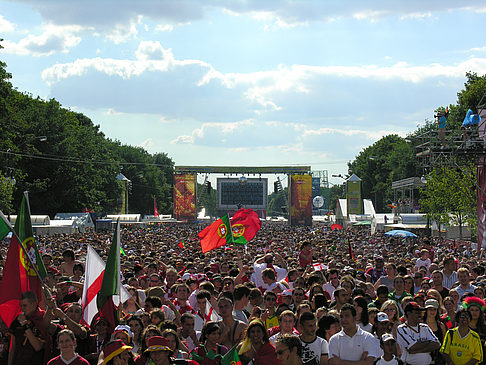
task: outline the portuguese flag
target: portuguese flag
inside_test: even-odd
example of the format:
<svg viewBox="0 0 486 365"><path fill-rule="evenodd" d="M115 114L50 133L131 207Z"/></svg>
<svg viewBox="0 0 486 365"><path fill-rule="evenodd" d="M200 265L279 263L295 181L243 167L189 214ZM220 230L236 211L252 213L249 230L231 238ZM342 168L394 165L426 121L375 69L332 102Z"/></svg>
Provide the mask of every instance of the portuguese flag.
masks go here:
<svg viewBox="0 0 486 365"><path fill-rule="evenodd" d="M179 248L184 249L186 246L184 240L181 240L178 245Z"/></svg>
<svg viewBox="0 0 486 365"><path fill-rule="evenodd" d="M234 243L238 245L246 245L256 234L260 230L261 226L261 222L256 212L251 209L246 209L242 208L237 211L231 219L231 226L234 239Z"/></svg>
<svg viewBox="0 0 486 365"><path fill-rule="evenodd" d="M234 241L231 229L230 221L227 214L222 217L198 233L200 240L202 251L204 253L214 249L218 248Z"/></svg>
<svg viewBox="0 0 486 365"><path fill-rule="evenodd" d="M236 346L235 346L226 353L221 361L221 365L242 365L242 364L239 358L238 352L236 348Z"/></svg>
<svg viewBox="0 0 486 365"><path fill-rule="evenodd" d="M33 236L28 198L27 192L25 192L21 203L15 226L15 229L28 254L28 258L22 249L16 235L12 234L6 260L3 271L3 279L0 285L0 315L3 321L9 326L21 311L20 302L22 293L29 290L35 293L39 302L42 302L42 286L41 281L37 274L43 279L47 276L47 273ZM3 223L10 227L2 213ZM32 267L31 262L36 266L36 270Z"/></svg>

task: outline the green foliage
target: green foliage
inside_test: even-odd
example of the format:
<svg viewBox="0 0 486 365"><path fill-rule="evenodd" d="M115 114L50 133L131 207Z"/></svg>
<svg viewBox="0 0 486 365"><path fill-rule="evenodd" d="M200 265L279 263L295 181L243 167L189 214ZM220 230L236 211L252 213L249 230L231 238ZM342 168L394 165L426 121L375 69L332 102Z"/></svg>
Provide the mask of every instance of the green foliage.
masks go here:
<svg viewBox="0 0 486 365"><path fill-rule="evenodd" d="M331 186L329 189L329 208L330 210L335 212L337 204L338 199L342 199L345 198L345 188L344 184L338 184ZM323 194L322 190L323 190L321 187L321 194ZM322 195L323 197L326 195Z"/></svg>
<svg viewBox="0 0 486 365"><path fill-rule="evenodd" d="M267 215L267 216L271 217L272 216L285 216L284 211L283 213L282 207L285 206L285 201L283 197L279 194L275 192L273 192L268 196ZM288 195L288 188L284 188L284 194Z"/></svg>
<svg viewBox="0 0 486 365"><path fill-rule="evenodd" d="M198 184L198 195L201 199L197 208L197 212L200 212L205 207L205 215L212 217L217 217L218 213L216 207L217 193L215 189L211 188L208 195L207 187L202 184Z"/></svg>
<svg viewBox="0 0 486 365"><path fill-rule="evenodd" d="M0 173L0 210L6 214L10 214L12 211L12 202L13 196L14 182L11 178Z"/></svg>
<svg viewBox="0 0 486 365"><path fill-rule="evenodd" d="M459 167L439 167L435 168L428 174L426 187L423 190L420 202L422 208L429 218L439 224L449 225L451 222L461 227L462 234L462 227L467 224L473 233L477 225L476 202L476 167L472 164Z"/></svg>
<svg viewBox="0 0 486 365"><path fill-rule="evenodd" d="M367 199L376 200L375 208L377 212L383 212L389 208L385 206L393 201L393 193L391 187L393 181L415 176L416 171L415 152L412 144L403 138L396 135L387 135L372 145L364 149L348 167L350 172L355 174L362 179L362 198Z"/></svg>

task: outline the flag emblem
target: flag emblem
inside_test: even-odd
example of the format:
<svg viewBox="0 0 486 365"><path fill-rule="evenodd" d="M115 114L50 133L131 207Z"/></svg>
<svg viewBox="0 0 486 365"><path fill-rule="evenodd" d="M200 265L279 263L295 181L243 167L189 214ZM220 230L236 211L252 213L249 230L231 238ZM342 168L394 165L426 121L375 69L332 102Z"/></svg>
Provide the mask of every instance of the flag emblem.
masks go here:
<svg viewBox="0 0 486 365"><path fill-rule="evenodd" d="M34 264L36 264L35 251L35 242L33 237L29 237L25 239L23 243L30 258ZM37 275L33 267L30 265L29 260L26 256L23 250L20 250L20 260L28 275L31 276L35 276Z"/></svg>
<svg viewBox="0 0 486 365"><path fill-rule="evenodd" d="M235 237L239 237L243 236L243 235L245 231L245 226L242 224L238 223L233 225L232 224L232 228L233 236Z"/></svg>
<svg viewBox="0 0 486 365"><path fill-rule="evenodd" d="M221 238L226 236L227 232L227 228L225 224L223 223L221 223L218 228L217 232L218 232L219 237L221 237Z"/></svg>

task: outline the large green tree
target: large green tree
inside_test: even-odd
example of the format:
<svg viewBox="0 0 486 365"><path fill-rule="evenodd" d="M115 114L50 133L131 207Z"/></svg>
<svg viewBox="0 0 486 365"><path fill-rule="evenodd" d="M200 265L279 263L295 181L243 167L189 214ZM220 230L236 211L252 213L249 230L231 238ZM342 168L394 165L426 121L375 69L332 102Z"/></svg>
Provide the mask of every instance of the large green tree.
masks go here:
<svg viewBox="0 0 486 365"><path fill-rule="evenodd" d="M452 223L460 227L460 235L462 239L462 229L465 225L469 226L473 234L477 227L476 200L476 167L472 164L461 166L439 166L433 169L427 176L427 182L425 187L422 192L420 203L423 210L431 220L440 224L449 225Z"/></svg>
<svg viewBox="0 0 486 365"><path fill-rule="evenodd" d="M371 199L375 204L376 211L381 212L385 211L387 205L393 201L393 193L391 187L393 181L415 176L416 172L415 152L412 143L397 135L387 135L358 154L355 160L348 165L349 173L354 173L362 179L362 197L366 199Z"/></svg>

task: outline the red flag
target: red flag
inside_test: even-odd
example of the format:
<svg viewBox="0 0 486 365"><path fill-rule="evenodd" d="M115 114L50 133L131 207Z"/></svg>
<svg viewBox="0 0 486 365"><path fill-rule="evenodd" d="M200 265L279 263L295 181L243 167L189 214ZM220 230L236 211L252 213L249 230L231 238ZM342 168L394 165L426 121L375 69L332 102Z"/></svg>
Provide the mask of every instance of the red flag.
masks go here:
<svg viewBox="0 0 486 365"><path fill-rule="evenodd" d="M183 249L185 248L185 244L184 240L181 240L178 245L179 248Z"/></svg>
<svg viewBox="0 0 486 365"><path fill-rule="evenodd" d="M3 272L3 276L0 288L0 315L5 324L9 327L17 315L21 313L20 304L21 294L26 291L37 289L31 287L28 275L22 262L21 264L19 250L21 250L20 245L15 235L12 235L5 265Z"/></svg>
<svg viewBox="0 0 486 365"><path fill-rule="evenodd" d="M232 235L230 222L227 214L221 218L216 221L197 234L200 239L202 251L204 253L217 248L233 242L233 235Z"/></svg>
<svg viewBox="0 0 486 365"><path fill-rule="evenodd" d="M244 245L248 243L256 234L260 230L261 226L261 222L256 212L251 209L240 208L234 215L231 219L231 225L233 233L234 241L237 244Z"/></svg>
<svg viewBox="0 0 486 365"><path fill-rule="evenodd" d="M159 217L159 215L156 203L156 198L154 195L154 215L155 217Z"/></svg>

